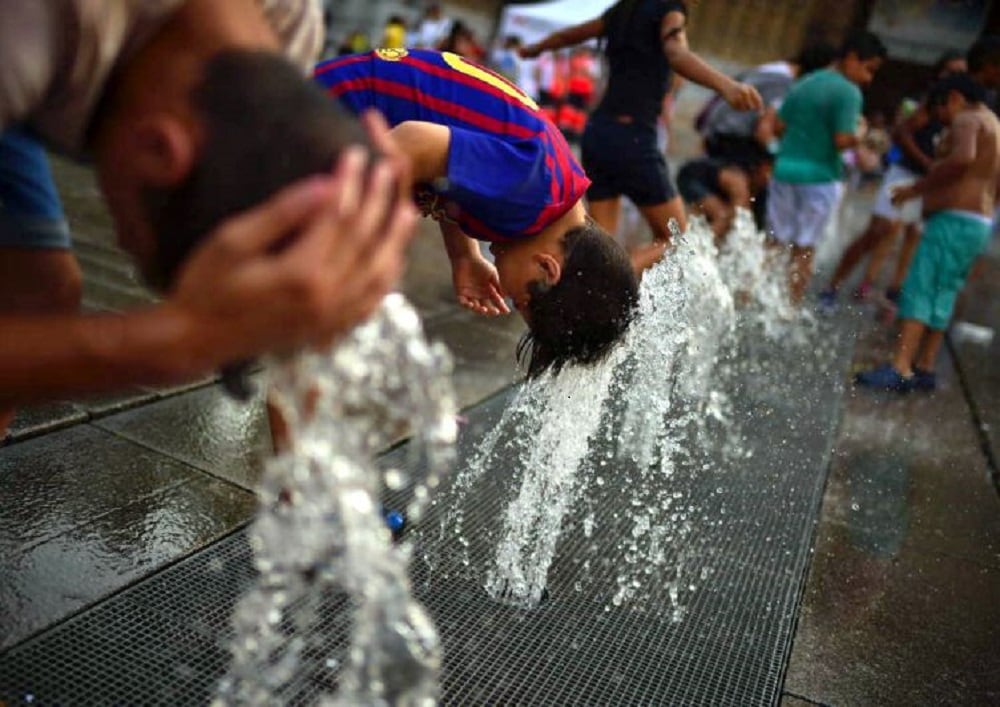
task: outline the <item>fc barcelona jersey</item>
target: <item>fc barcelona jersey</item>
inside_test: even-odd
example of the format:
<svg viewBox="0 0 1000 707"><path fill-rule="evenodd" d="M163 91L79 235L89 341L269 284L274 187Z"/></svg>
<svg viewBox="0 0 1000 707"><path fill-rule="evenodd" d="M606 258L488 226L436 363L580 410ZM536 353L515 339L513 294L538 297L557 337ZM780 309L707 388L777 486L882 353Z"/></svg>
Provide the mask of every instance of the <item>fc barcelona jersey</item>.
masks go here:
<svg viewBox="0 0 1000 707"><path fill-rule="evenodd" d="M373 107L382 113L392 127L410 119L440 124L451 128L447 178L421 189L424 210L440 218L451 218L470 236L485 241L504 241L537 234L573 207L583 196L590 183L558 129L539 110L535 102L508 80L455 54L416 50L377 50L367 54L343 57L317 65L314 78L354 114Z"/></svg>

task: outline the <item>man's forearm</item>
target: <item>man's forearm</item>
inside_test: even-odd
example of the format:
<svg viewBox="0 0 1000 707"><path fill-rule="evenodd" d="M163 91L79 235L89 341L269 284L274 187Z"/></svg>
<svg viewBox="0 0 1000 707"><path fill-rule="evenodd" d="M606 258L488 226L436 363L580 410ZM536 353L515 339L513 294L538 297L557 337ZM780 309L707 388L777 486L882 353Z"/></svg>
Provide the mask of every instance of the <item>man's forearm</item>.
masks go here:
<svg viewBox="0 0 1000 707"><path fill-rule="evenodd" d="M164 305L127 314L63 315L44 317L0 317L0 407L27 404L55 398L64 398L118 389L132 385L162 385L181 381L207 372L202 366L204 345L196 340L183 318Z"/></svg>

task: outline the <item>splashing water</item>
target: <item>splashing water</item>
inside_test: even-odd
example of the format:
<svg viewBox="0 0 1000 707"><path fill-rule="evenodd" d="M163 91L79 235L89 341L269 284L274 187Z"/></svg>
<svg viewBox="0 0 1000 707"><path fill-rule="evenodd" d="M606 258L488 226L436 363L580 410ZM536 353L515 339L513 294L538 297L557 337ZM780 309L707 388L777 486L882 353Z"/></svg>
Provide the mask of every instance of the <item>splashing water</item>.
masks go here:
<svg viewBox="0 0 1000 707"><path fill-rule="evenodd" d="M272 400L290 427L286 450L267 461L260 489L260 511L249 532L259 577L234 608L230 668L218 688L216 704L288 705L311 677L315 684L339 683L336 694L321 694L316 701L324 705L435 705L441 657L436 629L422 607L413 599L407 573L410 545L392 545L378 502L383 480L374 464L375 455L404 433L415 433L414 453L426 458L410 467L424 470L424 477L403 479L399 470L390 471L389 486L409 485L413 492L405 511L409 524L419 520L429 496L453 461L457 411L450 382L451 360L443 346L426 344L416 312L400 295L390 295L371 319L328 353L306 352L269 367ZM336 597L352 609L350 645L345 655L329 654L328 638L317 629L321 601Z"/></svg>
<svg viewBox="0 0 1000 707"><path fill-rule="evenodd" d="M742 326L756 328L770 341L786 341L793 338L795 343L805 343L816 322L810 310L792 305L787 278L783 275L787 255L782 249L769 247L765 233L756 229L751 212L741 208L737 212L733 227L720 248L718 266L723 278L739 305L739 314Z"/></svg>
<svg viewBox="0 0 1000 707"><path fill-rule="evenodd" d="M578 487L577 472L589 449L590 435L596 431L601 420L602 404L607 395L614 367L613 360L592 370L581 367L566 370L562 375L539 382L546 395L541 419L572 421L575 433L567 435L561 425L546 424L541 427L525 466L520 492L507 509L500 543L496 551L495 568L488 576L486 587L491 596L519 606L532 607L541 600L564 516L575 500Z"/></svg>
<svg viewBox="0 0 1000 707"><path fill-rule="evenodd" d="M747 213L741 212L720 253L711 231L701 219L693 219L686 234L675 233L673 250L643 277L637 314L623 341L606 360L589 367L567 367L556 377L545 375L524 385L443 500L439 540L456 540L461 547L461 566L454 569L486 577L486 589L494 598L525 609L536 606L542 599L561 534L575 504L589 507L580 529L585 538L603 530L617 538L616 557L598 559L614 566L615 575L606 608L640 604L653 591L666 587L674 620L684 617L684 600L703 578L685 578L685 541L697 528L701 513L678 489L677 474L705 474L705 439L738 457L740 431L730 418L726 368L733 364L738 330L761 330L768 339L786 341L807 317L789 304L784 266L773 255ZM463 507L467 497L490 470L520 480L503 517L488 567L474 567L470 560ZM602 519L593 510L601 504L593 498L625 494L629 516ZM593 567L588 558L575 588L581 592Z"/></svg>

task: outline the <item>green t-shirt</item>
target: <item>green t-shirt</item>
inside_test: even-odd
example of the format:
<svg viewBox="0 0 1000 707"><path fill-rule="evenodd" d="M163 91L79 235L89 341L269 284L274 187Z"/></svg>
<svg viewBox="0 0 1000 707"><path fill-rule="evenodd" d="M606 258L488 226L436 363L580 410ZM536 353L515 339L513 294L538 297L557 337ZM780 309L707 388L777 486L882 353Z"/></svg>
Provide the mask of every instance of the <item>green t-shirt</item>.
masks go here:
<svg viewBox="0 0 1000 707"><path fill-rule="evenodd" d="M852 134L856 131L863 101L860 89L835 69L824 69L810 74L793 85L780 108L779 115L785 126L774 170L774 179L791 183L820 183L837 181L841 177L843 165L840 153L834 142L834 135L838 133Z"/></svg>

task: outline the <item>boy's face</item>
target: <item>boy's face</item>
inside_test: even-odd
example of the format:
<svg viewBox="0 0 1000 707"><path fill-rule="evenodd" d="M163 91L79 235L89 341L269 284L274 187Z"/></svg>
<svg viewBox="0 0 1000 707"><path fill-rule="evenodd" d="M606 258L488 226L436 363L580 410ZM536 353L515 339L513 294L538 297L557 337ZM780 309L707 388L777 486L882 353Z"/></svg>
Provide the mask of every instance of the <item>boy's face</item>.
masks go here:
<svg viewBox="0 0 1000 707"><path fill-rule="evenodd" d="M871 83L875 74L881 66L883 60L879 57L875 57L866 59L861 59L854 52L850 52L845 58L842 63L843 73L852 82L860 86L866 86Z"/></svg>
<svg viewBox="0 0 1000 707"><path fill-rule="evenodd" d="M526 240L501 243L495 242L490 245L489 249L494 258L503 294L511 300L518 311L527 321L527 307L530 300L530 286L534 281L552 281L554 264L546 261L554 259L552 255L544 251L540 251L532 238ZM557 264L561 269L561 259ZM558 272L554 279L558 281Z"/></svg>

